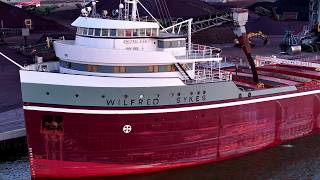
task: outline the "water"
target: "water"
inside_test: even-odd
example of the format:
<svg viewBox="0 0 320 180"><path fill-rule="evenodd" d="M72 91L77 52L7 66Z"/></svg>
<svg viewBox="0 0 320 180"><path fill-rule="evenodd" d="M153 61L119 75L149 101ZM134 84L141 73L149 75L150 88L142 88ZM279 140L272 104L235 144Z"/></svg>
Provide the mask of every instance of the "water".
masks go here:
<svg viewBox="0 0 320 180"><path fill-rule="evenodd" d="M0 180L29 180L30 178L29 166L28 159L25 155L24 157L16 157L18 158L14 161L12 161L0 162Z"/></svg>
<svg viewBox="0 0 320 180"><path fill-rule="evenodd" d="M217 163L178 169L169 170L155 173L134 175L130 175L105 178L96 178L96 180L105 179L123 180L127 179L134 180L143 179L141 180L153 179L157 180L172 179L184 179L188 180L199 179L213 179L217 180L234 179L267 179L274 180L281 179L320 180L320 135L315 135L313 136L301 139L273 148L253 153L249 155ZM29 166L27 156L16 157L13 161L0 162L0 180L30 179L29 172Z"/></svg>

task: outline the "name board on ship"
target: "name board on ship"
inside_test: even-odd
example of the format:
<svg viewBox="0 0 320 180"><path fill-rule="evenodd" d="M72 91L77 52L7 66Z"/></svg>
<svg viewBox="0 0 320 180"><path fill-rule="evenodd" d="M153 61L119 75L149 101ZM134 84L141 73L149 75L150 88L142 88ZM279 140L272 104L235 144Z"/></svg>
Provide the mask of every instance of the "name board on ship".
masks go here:
<svg viewBox="0 0 320 180"><path fill-rule="evenodd" d="M107 99L106 101L106 105L109 106L151 106L158 105L159 103L159 99L155 98L156 99Z"/></svg>
<svg viewBox="0 0 320 180"><path fill-rule="evenodd" d="M124 40L123 43L126 44L137 44L148 43L148 40L144 39L126 39L128 40Z"/></svg>

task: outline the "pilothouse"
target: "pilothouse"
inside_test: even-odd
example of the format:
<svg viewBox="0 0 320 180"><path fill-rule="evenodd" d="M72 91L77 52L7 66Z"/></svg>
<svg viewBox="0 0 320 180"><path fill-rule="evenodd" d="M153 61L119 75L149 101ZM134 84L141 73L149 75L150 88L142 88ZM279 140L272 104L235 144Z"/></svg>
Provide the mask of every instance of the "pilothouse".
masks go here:
<svg viewBox="0 0 320 180"><path fill-rule="evenodd" d="M105 10L102 16L97 14L95 1L92 2L92 6L82 9L82 16L75 20L71 25L77 28L76 37L74 41L56 41L54 44L57 56L60 60L59 69L61 73L114 77L149 78L176 78L177 85L182 82L187 83L208 82L212 81L227 80L231 79L229 74L220 70L220 65L221 59L219 49L202 45L191 44L191 31L185 34L177 30L182 23L191 23L192 19L167 28L163 28L159 21L150 14L153 19L140 18L138 11L138 4L145 8L138 0L126 0L123 5L119 3L118 16L112 18L108 16ZM167 79L163 79L164 83ZM147 80L152 82L152 79ZM178 79L182 80L179 83Z"/></svg>

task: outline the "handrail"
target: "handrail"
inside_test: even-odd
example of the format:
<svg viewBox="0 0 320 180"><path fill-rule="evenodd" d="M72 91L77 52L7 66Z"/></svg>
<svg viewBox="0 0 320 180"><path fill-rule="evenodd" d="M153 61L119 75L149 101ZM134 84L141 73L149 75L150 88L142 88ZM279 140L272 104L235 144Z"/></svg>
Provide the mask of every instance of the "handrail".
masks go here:
<svg viewBox="0 0 320 180"><path fill-rule="evenodd" d="M255 62L257 66L257 67L266 65L271 64L285 64L290 65L301 66L315 68L320 68L320 64L312 62L313 60L317 60L318 59L317 56L313 58L307 57L309 58L303 58L298 60L294 60L282 59L275 57L270 57L256 56Z"/></svg>
<svg viewBox="0 0 320 180"><path fill-rule="evenodd" d="M189 59L201 59L214 58L218 58L220 57L221 49L213 47L197 44L191 44L191 46L189 46L187 43L187 47L192 47L190 48L192 49L187 49L187 53L186 58Z"/></svg>

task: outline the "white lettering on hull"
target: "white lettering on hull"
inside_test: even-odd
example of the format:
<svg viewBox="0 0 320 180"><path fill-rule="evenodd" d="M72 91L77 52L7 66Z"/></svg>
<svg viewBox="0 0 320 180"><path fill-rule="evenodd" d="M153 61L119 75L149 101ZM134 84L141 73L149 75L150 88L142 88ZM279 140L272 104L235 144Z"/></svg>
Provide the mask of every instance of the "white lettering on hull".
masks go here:
<svg viewBox="0 0 320 180"><path fill-rule="evenodd" d="M51 107L29 106L23 106L24 110L44 111L53 112L73 113L84 114L146 114L167 113L191 111L193 111L211 109L220 108L250 104L258 103L277 100L292 98L305 96L310 95L319 94L320 90L315 90L313 91L303 92L283 95L268 97L253 99L246 100L240 101L215 104L197 106L185 107L170 108L160 109L155 109L133 110L95 110L79 109L57 108Z"/></svg>

